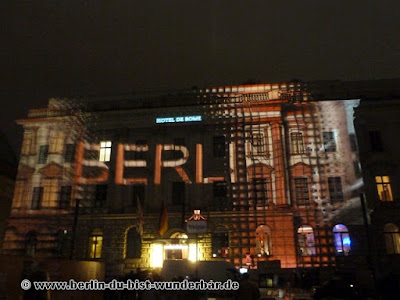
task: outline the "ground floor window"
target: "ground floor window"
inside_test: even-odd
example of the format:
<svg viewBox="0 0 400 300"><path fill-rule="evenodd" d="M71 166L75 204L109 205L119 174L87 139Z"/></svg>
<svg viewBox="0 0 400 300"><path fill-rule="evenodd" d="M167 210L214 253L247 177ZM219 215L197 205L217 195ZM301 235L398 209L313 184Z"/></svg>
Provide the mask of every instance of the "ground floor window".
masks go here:
<svg viewBox="0 0 400 300"><path fill-rule="evenodd" d="M398 226L392 223L389 223L384 226L384 236L385 240L386 252L388 254L400 254L400 234Z"/></svg>
<svg viewBox="0 0 400 300"><path fill-rule="evenodd" d="M308 225L304 225L300 227L299 228L297 232L298 242L299 252L300 256L311 256L316 254L315 242L314 237L313 228Z"/></svg>
<svg viewBox="0 0 400 300"><path fill-rule="evenodd" d="M103 239L103 235L101 231L97 229L93 231L89 238L89 257L93 259L97 259L101 258L102 249Z"/></svg>
<svg viewBox="0 0 400 300"><path fill-rule="evenodd" d="M335 250L336 254L348 255L351 249L351 241L350 236L348 230L346 226L342 224L338 224L333 227L334 242Z"/></svg>

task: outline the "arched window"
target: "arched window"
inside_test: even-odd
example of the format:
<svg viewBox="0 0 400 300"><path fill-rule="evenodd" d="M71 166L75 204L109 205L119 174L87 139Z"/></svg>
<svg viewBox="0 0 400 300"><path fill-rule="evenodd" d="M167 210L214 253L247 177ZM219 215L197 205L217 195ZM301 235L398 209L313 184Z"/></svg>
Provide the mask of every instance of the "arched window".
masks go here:
<svg viewBox="0 0 400 300"><path fill-rule="evenodd" d="M333 227L334 242L335 250L336 254L348 255L351 249L351 241L350 236L348 230L346 226L342 224L338 224Z"/></svg>
<svg viewBox="0 0 400 300"><path fill-rule="evenodd" d="M93 259L96 259L101 258L102 249L103 239L103 235L101 230L97 229L93 230L89 238L89 257Z"/></svg>
<svg viewBox="0 0 400 300"><path fill-rule="evenodd" d="M256 250L257 254L264 255L271 255L271 241L270 239L271 235L271 231L269 227L265 225L260 225L256 230Z"/></svg>
<svg viewBox="0 0 400 300"><path fill-rule="evenodd" d="M389 254L400 254L400 234L398 226L392 223L389 223L384 225L384 233L386 249L386 253Z"/></svg>
<svg viewBox="0 0 400 300"><path fill-rule="evenodd" d="M25 236L25 255L34 257L36 253L37 241L37 233L34 231L29 231Z"/></svg>
<svg viewBox="0 0 400 300"><path fill-rule="evenodd" d="M126 236L126 258L140 258L141 256L141 248L142 244L140 235L134 226L127 231Z"/></svg>
<svg viewBox="0 0 400 300"><path fill-rule="evenodd" d="M302 256L308 256L315 255L316 253L315 243L313 231L312 227L308 225L304 225L300 227L299 228L297 232L298 240L299 254Z"/></svg>

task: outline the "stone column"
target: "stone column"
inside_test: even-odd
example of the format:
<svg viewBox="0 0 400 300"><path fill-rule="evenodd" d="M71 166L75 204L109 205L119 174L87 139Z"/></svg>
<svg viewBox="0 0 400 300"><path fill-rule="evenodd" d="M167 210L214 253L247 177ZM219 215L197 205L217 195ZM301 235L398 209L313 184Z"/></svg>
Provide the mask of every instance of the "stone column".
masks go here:
<svg viewBox="0 0 400 300"><path fill-rule="evenodd" d="M273 159L275 174L275 180L276 198L277 196L276 203L278 205L286 205L287 203L286 197L285 174L285 166L284 153L282 141L282 132L280 123L272 123L271 126L272 131L273 153Z"/></svg>

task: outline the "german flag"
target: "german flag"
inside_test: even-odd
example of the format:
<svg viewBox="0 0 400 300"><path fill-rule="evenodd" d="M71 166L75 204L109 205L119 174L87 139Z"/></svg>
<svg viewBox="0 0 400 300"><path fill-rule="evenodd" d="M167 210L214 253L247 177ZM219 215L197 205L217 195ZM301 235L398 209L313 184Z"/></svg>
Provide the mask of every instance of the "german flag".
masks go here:
<svg viewBox="0 0 400 300"><path fill-rule="evenodd" d="M164 202L163 200L161 207L161 209L159 221L159 226L158 233L162 236L168 229L168 215L167 210L165 206Z"/></svg>

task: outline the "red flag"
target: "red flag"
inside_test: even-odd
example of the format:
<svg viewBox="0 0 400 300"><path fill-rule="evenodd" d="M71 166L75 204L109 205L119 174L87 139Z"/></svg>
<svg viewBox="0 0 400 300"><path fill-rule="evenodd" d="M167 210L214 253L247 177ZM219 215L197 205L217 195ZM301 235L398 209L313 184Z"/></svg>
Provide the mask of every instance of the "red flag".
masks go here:
<svg viewBox="0 0 400 300"><path fill-rule="evenodd" d="M164 234L168 229L168 217L167 210L165 206L164 202L163 200L161 207L161 211L159 221L159 227L158 232L160 235L164 235Z"/></svg>

